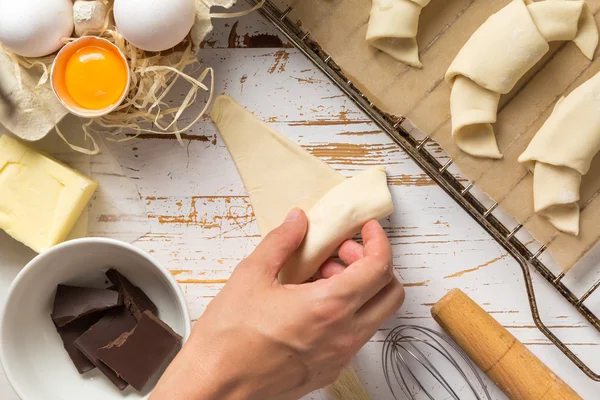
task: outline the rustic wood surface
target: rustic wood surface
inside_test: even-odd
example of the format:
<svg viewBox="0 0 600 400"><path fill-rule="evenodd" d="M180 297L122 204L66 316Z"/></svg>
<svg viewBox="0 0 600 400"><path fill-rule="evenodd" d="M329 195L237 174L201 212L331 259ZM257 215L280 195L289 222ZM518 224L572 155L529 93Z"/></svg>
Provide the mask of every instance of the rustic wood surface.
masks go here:
<svg viewBox="0 0 600 400"><path fill-rule="evenodd" d="M431 306L449 290L458 286L468 294L586 399L597 399L600 386L581 373L533 324L520 270L516 262L451 199L426 176L398 147L299 52L278 36L275 30L255 14L240 19L216 21L214 30L205 41L199 55L202 62L216 69L216 92L229 94L257 115L347 176L371 165L384 165L387 169L396 212L383 223L393 245L396 272L405 284L407 294L406 303L393 319L387 322L358 355L356 361L357 372L374 399L391 399L381 369L380 354L384 337L397 324L416 324L438 328L428 312ZM179 282L188 302L192 318L197 320L208 303L221 289L235 267L260 241L251 206L235 167L213 124L206 117L184 136L184 147L170 137L149 136L120 144L110 143L109 147L127 175L136 185L148 215L148 232L134 242L169 268ZM566 304L554 290L535 276L538 299L545 322L591 366L600 371L600 335ZM111 213L95 212L90 235L126 237L130 224L140 224L125 212ZM598 277L597 263L600 252L596 252L566 280L580 293ZM6 236L0 233L0 262L26 261L32 254L16 255ZM4 302L6 291L19 268L0 269L0 302ZM11 400L18 399L0 369L0 399ZM594 311L600 314L600 297L594 295L585 303ZM506 398L487 379L494 400ZM100 210L101 196L96 196L91 209ZM443 152L432 144L428 149L443 158ZM324 394L316 392L306 399L325 399Z"/></svg>

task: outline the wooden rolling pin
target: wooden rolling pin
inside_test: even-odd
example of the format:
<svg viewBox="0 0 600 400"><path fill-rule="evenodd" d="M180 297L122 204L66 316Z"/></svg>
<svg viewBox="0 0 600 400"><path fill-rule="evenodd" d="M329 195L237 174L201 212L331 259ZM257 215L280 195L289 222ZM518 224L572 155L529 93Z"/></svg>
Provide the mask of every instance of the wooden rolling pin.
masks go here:
<svg viewBox="0 0 600 400"><path fill-rule="evenodd" d="M431 309L432 316L476 364L512 400L561 400L582 399L577 393L556 375L520 342L484 310L459 289L453 289L436 304Z"/></svg>

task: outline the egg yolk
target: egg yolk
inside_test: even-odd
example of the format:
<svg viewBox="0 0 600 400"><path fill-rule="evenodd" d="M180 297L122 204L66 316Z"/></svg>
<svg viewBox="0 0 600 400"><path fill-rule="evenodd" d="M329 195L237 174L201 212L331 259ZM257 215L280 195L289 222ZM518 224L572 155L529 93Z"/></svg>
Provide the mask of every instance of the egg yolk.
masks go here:
<svg viewBox="0 0 600 400"><path fill-rule="evenodd" d="M67 90L72 99L80 106L87 109L100 110L115 104L121 96L127 85L127 67L120 56L113 51L96 46L87 46L76 51L68 60L65 69L64 81Z"/></svg>

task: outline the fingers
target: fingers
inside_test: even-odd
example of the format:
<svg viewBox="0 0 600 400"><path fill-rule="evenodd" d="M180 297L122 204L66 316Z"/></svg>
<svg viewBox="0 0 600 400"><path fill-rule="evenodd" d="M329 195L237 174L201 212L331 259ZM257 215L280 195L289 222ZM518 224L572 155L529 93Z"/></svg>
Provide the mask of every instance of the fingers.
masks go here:
<svg viewBox="0 0 600 400"><path fill-rule="evenodd" d="M321 266L320 271L322 278L327 279L336 275L343 273L345 269L345 267L339 263L331 259L329 259Z"/></svg>
<svg viewBox="0 0 600 400"><path fill-rule="evenodd" d="M347 265L349 265L357 261L364 256L364 250L363 246L356 242L352 240L347 240L339 247L338 254L341 260Z"/></svg>
<svg viewBox="0 0 600 400"><path fill-rule="evenodd" d="M244 261L250 265L260 266L270 278L276 279L278 274L281 269L292 255L298 248L302 242L306 233L308 221L305 212L298 208L294 208L288 215L282 224L268 234L250 256Z"/></svg>
<svg viewBox="0 0 600 400"><path fill-rule="evenodd" d="M365 331L366 341L370 338L376 329L380 327L382 323L391 317L403 304L405 297L404 288L398 279L394 277L391 282L374 297L370 300L362 307L358 311L355 316L356 321Z"/></svg>
<svg viewBox="0 0 600 400"><path fill-rule="evenodd" d="M368 222L363 228L362 232L364 244L364 257L348 266L341 274L334 276L326 281L331 285L331 292L345 298L357 310L389 284L394 277L392 262L392 253L391 246L383 229L378 222L373 220Z"/></svg>
<svg viewBox="0 0 600 400"><path fill-rule="evenodd" d="M348 266L363 257L363 246L356 242L351 240L347 240L339 247L338 254L339 258ZM344 272L346 267L333 260L329 259L320 268L321 277L326 279Z"/></svg>
<svg viewBox="0 0 600 400"><path fill-rule="evenodd" d="M371 256L384 257L391 261L392 253L392 249L386 234L377 220L371 220L365 224L361 232L362 234L364 246L364 256Z"/></svg>

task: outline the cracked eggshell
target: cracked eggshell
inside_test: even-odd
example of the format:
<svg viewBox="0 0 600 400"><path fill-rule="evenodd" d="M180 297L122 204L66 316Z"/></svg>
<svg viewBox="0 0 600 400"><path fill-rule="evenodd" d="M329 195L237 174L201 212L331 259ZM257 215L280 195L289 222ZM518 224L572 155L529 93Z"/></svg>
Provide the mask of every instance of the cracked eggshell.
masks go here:
<svg viewBox="0 0 600 400"><path fill-rule="evenodd" d="M76 0L73 6L73 11L76 36L82 36L85 34L96 34L101 32L104 26L107 14L109 10L107 4L99 0Z"/></svg>
<svg viewBox="0 0 600 400"><path fill-rule="evenodd" d="M210 8L214 6L219 6L228 9L236 4L236 0L195 0L196 14L195 22L191 31L191 39L194 46L194 51L198 51L202 41L213 29L210 12Z"/></svg>
<svg viewBox="0 0 600 400"><path fill-rule="evenodd" d="M201 43L208 34L212 31L213 27L211 20L209 7L201 0L195 0L196 13L195 22L191 31L191 39L194 46L194 50L198 51Z"/></svg>
<svg viewBox="0 0 600 400"><path fill-rule="evenodd" d="M73 5L72 0L1 0L0 5L0 42L9 50L21 56L28 57L41 57L53 53L63 46L61 39L65 37L70 37L73 31Z"/></svg>
<svg viewBox="0 0 600 400"><path fill-rule="evenodd" d="M148 51L161 51L169 49L182 42L189 33L195 21L196 9L194 0L114 0L114 17L117 30L132 44L140 49Z"/></svg>

